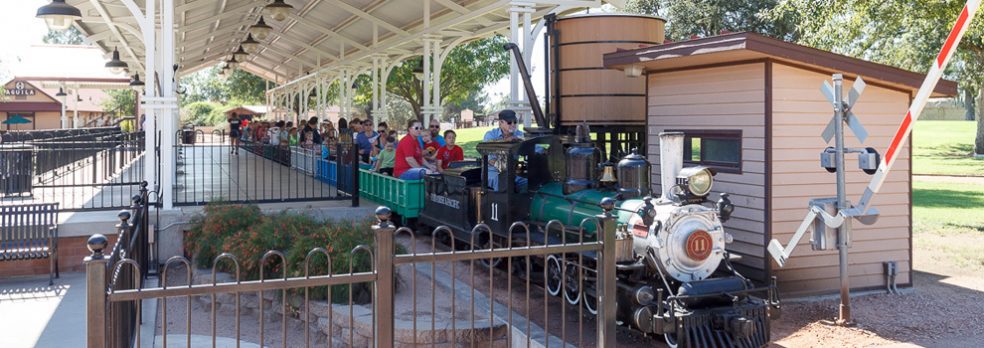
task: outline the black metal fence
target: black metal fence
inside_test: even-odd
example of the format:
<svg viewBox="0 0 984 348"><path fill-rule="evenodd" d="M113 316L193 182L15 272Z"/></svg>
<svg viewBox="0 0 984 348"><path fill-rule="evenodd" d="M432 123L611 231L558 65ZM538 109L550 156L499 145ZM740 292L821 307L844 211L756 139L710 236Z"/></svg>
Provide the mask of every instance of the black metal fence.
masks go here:
<svg viewBox="0 0 984 348"><path fill-rule="evenodd" d="M340 144L333 151L318 145L307 147L239 140L234 146L225 132L218 131L207 134L200 131L181 131L176 135L174 204L179 206L200 205L215 201L253 203L293 202L354 199L352 204L357 204L358 190L356 184L358 172L337 170L332 176L343 175L352 176L341 179L347 185L335 184L340 179L325 180L327 167L323 164L328 162L329 158L341 153L344 158L354 150L355 144Z"/></svg>
<svg viewBox="0 0 984 348"><path fill-rule="evenodd" d="M131 197L139 192L139 183L144 180L144 169L141 163L144 148L144 133L121 133L107 129L7 144L0 146L0 195L5 202L24 203L23 201L48 202L59 202L63 211L118 209L129 207Z"/></svg>

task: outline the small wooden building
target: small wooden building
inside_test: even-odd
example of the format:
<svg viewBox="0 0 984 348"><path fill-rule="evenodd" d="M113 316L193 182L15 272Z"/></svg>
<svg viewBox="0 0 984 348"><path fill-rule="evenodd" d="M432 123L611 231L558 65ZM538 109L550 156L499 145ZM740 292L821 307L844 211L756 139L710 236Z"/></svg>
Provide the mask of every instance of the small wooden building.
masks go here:
<svg viewBox="0 0 984 348"><path fill-rule="evenodd" d="M722 192L729 193L737 208L725 227L736 238L728 249L743 256L742 269L753 278L763 280L774 274L783 293L793 296L836 292L839 287L837 250L813 251L806 236L784 268L778 268L765 249L773 236L786 244L806 214L810 198L835 197L835 176L819 166L819 154L827 145L820 134L833 115L832 107L820 92L820 85L834 73L844 73L846 93L859 74L868 85L854 109L870 135L863 145L848 133L846 144L850 147L872 147L884 153L903 118L925 75L748 33L737 33L605 54L605 67L620 69L644 67L647 87L647 101L649 161L659 166L658 133L667 130L686 131L685 162L704 164L718 169L713 197ZM888 179L871 204L882 212L878 222L868 227L855 222L850 253L851 287L857 289L885 287L884 262L895 261L899 267L898 286L911 286L910 271L912 267L911 148L906 144ZM857 169L856 156L847 156L849 200L857 201L871 177ZM956 82L940 81L933 96L954 96L957 91ZM652 182L659 184L658 170L654 168Z"/></svg>

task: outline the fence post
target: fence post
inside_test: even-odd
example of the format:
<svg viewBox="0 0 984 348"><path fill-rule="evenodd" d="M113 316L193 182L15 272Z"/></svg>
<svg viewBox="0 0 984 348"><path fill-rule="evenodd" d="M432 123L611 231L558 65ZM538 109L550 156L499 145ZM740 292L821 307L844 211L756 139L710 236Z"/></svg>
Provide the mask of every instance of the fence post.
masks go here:
<svg viewBox="0 0 984 348"><path fill-rule="evenodd" d="M360 197L359 190L360 157L359 152L358 143L353 140L352 147L352 159L353 157L352 168L353 173L352 176L352 185L351 189L352 203L351 207L359 207L359 201Z"/></svg>
<svg viewBox="0 0 984 348"><path fill-rule="evenodd" d="M379 223L372 227L376 239L375 265L377 277L375 283L376 290L375 307L376 316L375 347L380 348L392 348L394 336L394 298L395 288L393 259L395 254L394 239L395 226L390 223L391 211L388 207L381 206L374 210Z"/></svg>
<svg viewBox="0 0 984 348"><path fill-rule="evenodd" d="M597 298L598 306L597 328L598 332L598 347L615 347L616 343L615 335L616 331L616 311L615 302L616 298L615 241L616 218L612 213L615 203L614 198L606 197L601 200L600 205L605 212L597 216L601 224L598 240L603 242L603 248L598 261L599 265L598 276L598 289L601 290Z"/></svg>
<svg viewBox="0 0 984 348"><path fill-rule="evenodd" d="M91 255L83 259L86 271L86 316L87 348L102 348L106 347L107 320L106 316L107 310L106 288L107 266L108 260L102 252L108 244L107 238L101 234L94 234L87 240L87 247L91 251Z"/></svg>

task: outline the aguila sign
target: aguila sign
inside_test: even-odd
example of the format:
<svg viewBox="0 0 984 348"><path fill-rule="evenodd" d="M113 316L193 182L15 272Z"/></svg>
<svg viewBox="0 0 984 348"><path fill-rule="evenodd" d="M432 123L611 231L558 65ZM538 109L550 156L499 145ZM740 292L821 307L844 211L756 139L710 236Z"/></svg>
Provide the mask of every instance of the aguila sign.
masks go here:
<svg viewBox="0 0 984 348"><path fill-rule="evenodd" d="M7 95L12 96L35 96L37 91L28 84L22 81L15 81L13 88L7 88L6 91Z"/></svg>

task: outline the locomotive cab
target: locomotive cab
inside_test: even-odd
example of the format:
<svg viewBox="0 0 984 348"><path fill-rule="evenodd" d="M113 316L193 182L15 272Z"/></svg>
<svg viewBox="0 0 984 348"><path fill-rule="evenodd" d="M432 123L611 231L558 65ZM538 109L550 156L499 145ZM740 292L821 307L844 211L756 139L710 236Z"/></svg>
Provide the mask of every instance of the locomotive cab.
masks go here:
<svg viewBox="0 0 984 348"><path fill-rule="evenodd" d="M482 175L477 222L487 224L494 233L507 233L512 222L529 220L531 192L547 183L561 180L564 165L563 156L563 147L558 136L545 135L517 141L493 141L480 143L475 147L481 156Z"/></svg>

